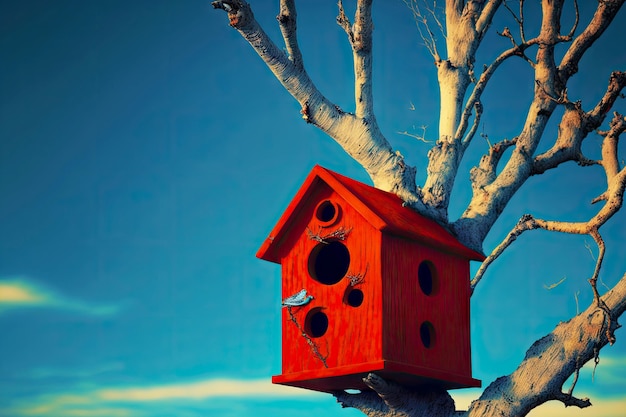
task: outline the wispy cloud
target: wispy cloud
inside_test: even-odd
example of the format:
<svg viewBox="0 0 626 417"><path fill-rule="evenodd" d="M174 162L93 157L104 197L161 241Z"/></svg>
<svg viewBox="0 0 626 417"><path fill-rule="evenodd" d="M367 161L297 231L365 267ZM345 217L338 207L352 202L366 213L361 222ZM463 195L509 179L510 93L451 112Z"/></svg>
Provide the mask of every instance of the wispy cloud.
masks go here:
<svg viewBox="0 0 626 417"><path fill-rule="evenodd" d="M574 407L565 407L562 403L555 401L549 402L531 411L528 415L530 417L588 417L592 415L606 417L623 417L626 406L626 398L601 398L591 399L593 406L582 409Z"/></svg>
<svg viewBox="0 0 626 417"><path fill-rule="evenodd" d="M6 410L13 416L76 416L96 417L100 416L127 417L154 415L154 411L160 409L165 405L175 403L182 407L191 402L205 404L210 404L202 400L218 399L259 400L267 401L294 400L309 398L324 398L324 394L305 390L271 384L270 379L224 379L220 378L168 384L121 387L108 387L88 390L78 389L74 392L67 392L55 394L47 394L34 398L24 398L7 409L0 408L0 414Z"/></svg>
<svg viewBox="0 0 626 417"><path fill-rule="evenodd" d="M5 412L14 417L36 416L57 417L74 416L97 417L103 416L118 417L139 417L172 415L168 410L176 410L176 415L199 415L216 411L217 400L224 399L225 407L231 407L233 403L241 404L245 401L249 401L257 414L263 415L263 404L280 403L285 405L288 400L292 405L303 404L310 404L310 401L323 402L330 399L329 395L310 391L270 384L269 378L261 379L239 379L211 378L194 381L155 385L115 386L87 389L78 388L74 391L43 395L38 397L24 398L10 408L0 409L0 415ZM621 417L626 403L626 396L608 397L596 393L590 396L593 404L591 408L581 410L570 407L566 409L560 402L549 402L530 412L529 417L569 417L586 416L590 414L606 417ZM480 390L464 390L451 393L456 402L457 409L467 409L470 403L480 395ZM191 409L196 411L187 413Z"/></svg>
<svg viewBox="0 0 626 417"><path fill-rule="evenodd" d="M83 314L99 316L106 316L116 314L120 309L120 305L100 304L89 303L79 299L65 296L40 283L22 278L14 278L12 279L0 279L0 315L10 310L28 308L52 308L72 311Z"/></svg>
<svg viewBox="0 0 626 417"><path fill-rule="evenodd" d="M626 406L626 396L610 397L604 396L600 392L592 391L585 392L581 391L575 394L579 397L590 397L593 406L584 409L580 409L575 407L565 407L561 402L555 401L548 402L532 410L527 416L532 417L583 417L592 415L606 417L623 417ZM479 398L482 391L479 389L473 390L454 391L450 393L455 401L456 410L467 410L471 402Z"/></svg>
<svg viewBox="0 0 626 417"><path fill-rule="evenodd" d="M56 378L77 379L86 379L95 377L104 374L123 371L125 367L124 363L120 362L110 362L102 365L84 369L58 368L46 367L40 368L36 368L24 374L27 378L36 379Z"/></svg>
<svg viewBox="0 0 626 417"><path fill-rule="evenodd" d="M222 397L242 397L246 398L259 397L298 397L316 395L314 392L272 384L268 379L258 380L214 379L177 384L109 389L104 389L97 392L97 396L104 400L111 401L162 401L176 399L188 399L192 400Z"/></svg>

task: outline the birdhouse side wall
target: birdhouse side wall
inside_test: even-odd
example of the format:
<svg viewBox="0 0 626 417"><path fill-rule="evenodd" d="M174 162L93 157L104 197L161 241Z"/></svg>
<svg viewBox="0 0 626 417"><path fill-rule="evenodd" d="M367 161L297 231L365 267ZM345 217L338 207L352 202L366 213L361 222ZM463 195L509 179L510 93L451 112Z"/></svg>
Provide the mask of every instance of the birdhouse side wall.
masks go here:
<svg viewBox="0 0 626 417"><path fill-rule="evenodd" d="M390 235L384 235L382 251L383 299L383 354L385 359L400 363L471 377L470 337L469 332L469 261L434 249L417 242Z"/></svg>
<svg viewBox="0 0 626 417"><path fill-rule="evenodd" d="M307 305L282 309L282 323L283 375L291 375L313 371L325 376L332 374L332 369L381 360L382 354L382 292L380 276L381 266L380 261L381 233L375 229L351 206L329 187L324 184L319 187L293 221L289 234L293 242L282 260L282 291L283 299L304 289L314 297ZM320 217L319 206L330 202L338 213L337 219Z"/></svg>

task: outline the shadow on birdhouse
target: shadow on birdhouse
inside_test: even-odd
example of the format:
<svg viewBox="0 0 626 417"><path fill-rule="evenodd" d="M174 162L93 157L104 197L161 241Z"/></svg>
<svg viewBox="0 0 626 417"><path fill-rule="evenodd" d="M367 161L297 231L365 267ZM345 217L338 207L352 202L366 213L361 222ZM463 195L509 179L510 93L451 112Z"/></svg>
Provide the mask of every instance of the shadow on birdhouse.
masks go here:
<svg viewBox="0 0 626 417"><path fill-rule="evenodd" d="M471 376L469 260L484 260L483 255L465 247L440 225L403 206L400 197L315 166L257 254L259 258L281 264L283 304L282 325L282 373L271 378L276 383L327 392L348 389L368 389L362 380L370 371L407 386L436 386L446 389L480 386L480 382Z"/></svg>

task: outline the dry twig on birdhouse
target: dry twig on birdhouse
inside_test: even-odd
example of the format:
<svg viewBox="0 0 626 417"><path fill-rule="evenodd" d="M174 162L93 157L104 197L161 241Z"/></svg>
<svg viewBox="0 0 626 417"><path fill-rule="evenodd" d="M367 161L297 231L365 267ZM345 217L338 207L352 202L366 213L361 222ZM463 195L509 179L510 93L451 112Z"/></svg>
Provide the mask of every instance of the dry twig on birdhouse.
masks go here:
<svg viewBox="0 0 626 417"><path fill-rule="evenodd" d="M364 278L367 273L369 267L369 263L365 269L366 270L362 273L355 274L351 273L348 273L345 277L349 279L350 285L350 286L354 287L360 284L364 283Z"/></svg>
<svg viewBox="0 0 626 417"><path fill-rule="evenodd" d="M351 232L352 228L347 229L342 226L337 229L333 232L322 235L322 229L323 228L319 227L317 233L312 232L307 226L307 235L309 239L317 241L324 244L328 244L330 240L345 240L349 234Z"/></svg>
<svg viewBox="0 0 626 417"><path fill-rule="evenodd" d="M328 356L328 352L326 356L322 355L317 345L308 335L304 330L295 317L292 311L292 306L286 306L292 322L294 323L301 334L305 339L313 352L314 356L321 360L325 368L329 368L328 367L326 360ZM327 353L328 351L328 345L327 347Z"/></svg>

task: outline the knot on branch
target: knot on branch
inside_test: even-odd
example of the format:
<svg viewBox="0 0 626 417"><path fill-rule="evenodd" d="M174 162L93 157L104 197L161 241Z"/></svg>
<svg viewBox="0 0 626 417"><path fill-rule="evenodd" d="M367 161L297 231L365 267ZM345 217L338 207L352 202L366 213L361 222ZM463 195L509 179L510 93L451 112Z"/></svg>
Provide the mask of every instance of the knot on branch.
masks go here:
<svg viewBox="0 0 626 417"><path fill-rule="evenodd" d="M214 9L221 9L228 13L230 27L238 28L244 25L253 17L251 8L244 0L220 0L211 2Z"/></svg>
<svg viewBox="0 0 626 417"><path fill-rule="evenodd" d="M513 46L517 46L517 44L515 40L508 27L504 27L501 33L496 31L496 33L501 36L508 38L511 42Z"/></svg>
<svg viewBox="0 0 626 417"><path fill-rule="evenodd" d="M312 123L309 107L309 103L307 100L302 106L300 113L302 114L302 119L307 123Z"/></svg>
<svg viewBox="0 0 626 417"><path fill-rule="evenodd" d="M626 127L626 118L619 113L615 111L613 115L614 115L609 124L611 130L615 130L620 132L619 133L623 132Z"/></svg>
<svg viewBox="0 0 626 417"><path fill-rule="evenodd" d="M479 189L481 189L492 183L496 178L496 174L497 168L502 156L507 149L517 143L517 138L510 140L506 139L493 145L490 145L488 154L482 157L477 167L473 167L470 171L470 178L475 192Z"/></svg>

